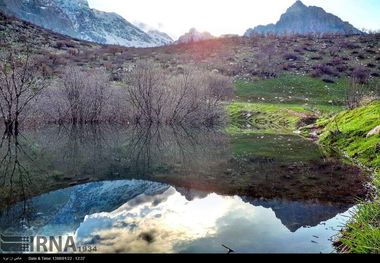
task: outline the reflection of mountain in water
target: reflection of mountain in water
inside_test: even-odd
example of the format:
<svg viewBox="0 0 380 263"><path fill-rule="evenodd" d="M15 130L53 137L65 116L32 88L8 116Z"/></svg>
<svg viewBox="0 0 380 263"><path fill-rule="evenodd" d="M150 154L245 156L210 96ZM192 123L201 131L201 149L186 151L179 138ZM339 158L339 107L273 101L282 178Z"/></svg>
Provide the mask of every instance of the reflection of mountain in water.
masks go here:
<svg viewBox="0 0 380 263"><path fill-rule="evenodd" d="M207 195L210 193L195 190L193 189L181 187L175 187L177 192L178 192L186 198L186 200L191 201L195 199L201 199L207 197Z"/></svg>
<svg viewBox="0 0 380 263"><path fill-rule="evenodd" d="M351 207L347 205L331 204L324 204L309 202L299 202L295 201L291 202L283 200L262 200L258 199L250 200L248 197L243 200L255 206L260 206L272 209L276 215L277 218L281 220L282 224L286 226L291 232L295 232L302 227L311 227L316 226L322 222L334 217L338 214L346 211Z"/></svg>
<svg viewBox="0 0 380 263"><path fill-rule="evenodd" d="M47 235L51 231L61 231L60 234L67 232L71 232L77 228L85 216L93 213L110 211L114 210L123 204L142 194L149 195L157 195L167 190L169 186L163 184L137 180L129 181L110 181L90 183L56 191L36 197L26 202L19 203L9 210L3 210L1 213L1 230L8 229L12 231L17 230L23 232L26 228L30 230L47 231ZM15 218L21 220L14 220Z"/></svg>
<svg viewBox="0 0 380 263"><path fill-rule="evenodd" d="M259 206L273 210L277 218L281 220L282 224L288 228L293 233L302 227L311 227L316 226L322 222L334 217L338 214L347 211L351 206L351 205L335 203L321 203L309 201L292 201L277 199L256 199L248 197L242 197L243 201L257 207ZM189 201L200 199L207 197L208 193L191 189L179 187L175 189L184 196Z"/></svg>
<svg viewBox="0 0 380 263"><path fill-rule="evenodd" d="M130 252L135 249L160 249L169 250L182 249L186 250L192 247L188 242L206 242L206 240L218 240L225 235L225 231L240 227L240 223L248 220L246 227L262 228L259 222L270 222L274 227L267 230L270 234L262 238L270 240L274 238L276 242L283 242L276 239L277 232L285 234L291 238L291 233L304 226L316 226L322 221L326 221L347 209L340 206L273 200L249 200L245 198L222 196L183 189L179 190L185 193L186 197L168 185L153 182L137 180L126 180L122 181L110 181L90 183L56 191L33 198L26 203L19 203L9 210L3 211L0 217L0 232L11 234L65 235L76 233L78 240L102 241L106 244L111 232L112 239L128 241L130 245L118 250ZM150 248L146 243L143 247L134 245L140 242L141 236L149 233L155 237L157 242ZM160 247L161 242L174 242L172 247ZM102 247L107 251L113 252L112 248ZM284 232L284 225L292 232ZM252 237L248 234L241 239ZM174 227L173 223L178 224L179 228ZM279 225L277 217L282 221Z"/></svg>

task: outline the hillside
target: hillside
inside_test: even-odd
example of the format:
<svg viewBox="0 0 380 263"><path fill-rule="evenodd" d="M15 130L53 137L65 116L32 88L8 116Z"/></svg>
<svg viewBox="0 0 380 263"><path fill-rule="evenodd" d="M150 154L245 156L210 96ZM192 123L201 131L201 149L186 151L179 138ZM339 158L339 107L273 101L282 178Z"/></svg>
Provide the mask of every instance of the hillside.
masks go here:
<svg viewBox="0 0 380 263"><path fill-rule="evenodd" d="M0 28L2 52L6 52L9 48L18 49L26 48L19 44L27 40L32 47L33 52L44 57L47 70L51 72L67 64L76 64L80 66L100 66L105 67L117 78L119 73L141 59L151 59L174 71L180 69L186 64L194 65L211 71L215 70L224 75L233 77L237 79L250 80L272 78L285 73L306 74L323 80L329 83L338 81L340 77L351 76L355 72L359 70L364 77L373 78L380 78L380 35L332 36L315 37L305 36L283 37L269 37L257 36L253 38L237 37L219 38L198 42L172 45L168 46L142 49L108 45L100 45L67 37L14 18L10 18L4 15L0 15Z"/></svg>
<svg viewBox="0 0 380 263"><path fill-rule="evenodd" d="M345 111L340 113L328 122L324 121L320 125L326 125L323 129L321 136L321 143L327 145L332 146L346 153L349 157L353 158L372 170L374 174L374 191L370 202L364 201L358 208L352 219L344 230L342 236L336 245L340 251L352 253L374 253L378 254L380 251L380 200L379 196L380 190L380 136L378 127L380 127L380 102L376 101L352 110ZM371 132L377 130L377 132Z"/></svg>

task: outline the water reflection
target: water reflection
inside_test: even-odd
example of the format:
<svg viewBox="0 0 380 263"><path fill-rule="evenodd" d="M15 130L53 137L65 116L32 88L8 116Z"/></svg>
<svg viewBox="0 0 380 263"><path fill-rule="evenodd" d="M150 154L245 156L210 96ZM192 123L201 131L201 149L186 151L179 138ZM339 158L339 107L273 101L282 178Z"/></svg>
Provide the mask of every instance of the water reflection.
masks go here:
<svg viewBox="0 0 380 263"><path fill-rule="evenodd" d="M92 183L77 186L36 197L29 202L29 216L15 222L9 215L21 210L21 203L0 217L0 227L3 233L13 233L48 235L74 235L78 244L95 244L100 252L224 252L223 243L238 252L333 252L331 237L338 232L338 227L347 220L347 213L343 214L347 209L336 205L318 204L273 200L249 200L235 196L223 196L213 193L194 193L191 200L174 187L164 184L138 180L112 181ZM293 212L299 216L293 217ZM316 217L319 221L316 225Z"/></svg>
<svg viewBox="0 0 380 263"><path fill-rule="evenodd" d="M155 127L77 126L68 127L52 126L42 129L25 132L20 136L3 138L0 150L1 163L0 170L2 183L0 187L1 202L0 207L5 207L18 201L47 192L83 183L103 180L142 179L166 183L187 189L231 195L249 196L255 198L298 200L316 200L323 202L354 204L357 197L364 197L367 191L363 186L366 179L359 169L322 153L318 146L295 135L259 135L231 138L222 132L214 130L188 130L181 127Z"/></svg>
<svg viewBox="0 0 380 263"><path fill-rule="evenodd" d="M54 235L75 233L79 241L94 242L105 251L115 252L128 251L223 252L222 243L240 252L332 251L331 243L328 239L335 233L330 227L337 228L346 218L338 215L355 205L358 197L365 197L367 191L363 185L368 178L357 168L322 152L318 146L295 135L277 135L259 134L232 138L221 131L198 129L188 130L181 127L52 126L41 129L25 131L17 136L3 136L0 147L0 232Z"/></svg>

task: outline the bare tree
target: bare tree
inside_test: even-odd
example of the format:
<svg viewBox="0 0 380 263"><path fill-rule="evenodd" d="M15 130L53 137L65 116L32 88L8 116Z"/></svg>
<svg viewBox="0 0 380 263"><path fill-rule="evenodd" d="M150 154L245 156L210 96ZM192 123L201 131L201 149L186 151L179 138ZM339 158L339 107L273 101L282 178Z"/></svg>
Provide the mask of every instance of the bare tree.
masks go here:
<svg viewBox="0 0 380 263"><path fill-rule="evenodd" d="M18 133L21 114L26 114L26 110L28 106L41 92L41 91L47 87L48 83L47 79L41 73L36 61L36 59L30 57L30 53L28 51L25 58L18 58L11 52L1 58L0 67L0 115L5 126L5 131L9 134Z"/></svg>
<svg viewBox="0 0 380 263"><path fill-rule="evenodd" d="M275 73L276 67L274 59L273 59L277 52L277 49L275 44L270 42L269 42L270 43L263 43L259 46L259 50L255 56L256 62L260 71L260 73L263 77L268 78L275 76ZM271 37L267 37L269 41L271 40Z"/></svg>
<svg viewBox="0 0 380 263"><path fill-rule="evenodd" d="M146 62L143 62L138 64L134 71L129 74L126 81L129 86L127 90L128 96L128 101L136 113L135 116L135 121L140 123L140 120L144 120L148 122L158 122L162 113L163 101L165 98L167 86L165 86L166 82L166 76L159 68Z"/></svg>
<svg viewBox="0 0 380 263"><path fill-rule="evenodd" d="M103 68L85 70L79 67L67 67L64 72L61 78L55 80L54 84L49 86L43 93L35 106L35 122L45 123L66 124L85 124L108 123L125 123L129 121L131 115L127 107L125 88L119 85L112 86L109 80L109 76Z"/></svg>
<svg viewBox="0 0 380 263"><path fill-rule="evenodd" d="M109 87L109 77L103 69L99 69L86 72L77 67L67 67L63 77L63 89L65 97L68 102L70 116L70 120L73 124L96 123L100 121L106 99L106 92Z"/></svg>
<svg viewBox="0 0 380 263"><path fill-rule="evenodd" d="M144 122L148 123L183 124L202 124L211 125L224 114L221 106L221 101L231 98L232 90L232 81L228 78L212 73L205 73L195 69L189 68L184 69L180 74L174 75L167 72L158 65L145 60L144 62L137 64L135 68L126 78L128 101L131 109L134 113L134 122L139 123Z"/></svg>
<svg viewBox="0 0 380 263"><path fill-rule="evenodd" d="M373 95L371 92L370 84L369 79L369 75L368 71L364 68L362 67L358 67L353 70L350 84L346 91L346 104L349 109L352 109L357 107L360 106L362 101L365 97Z"/></svg>

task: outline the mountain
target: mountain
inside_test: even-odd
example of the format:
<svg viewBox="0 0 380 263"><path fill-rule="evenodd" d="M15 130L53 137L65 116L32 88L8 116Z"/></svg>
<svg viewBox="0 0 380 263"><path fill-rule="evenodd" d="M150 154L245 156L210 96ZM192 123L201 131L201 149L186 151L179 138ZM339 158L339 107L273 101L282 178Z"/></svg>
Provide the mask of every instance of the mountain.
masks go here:
<svg viewBox="0 0 380 263"><path fill-rule="evenodd" d="M153 38L155 42L161 46L164 45L168 45L173 43L174 41L169 35L165 33L158 30L150 30L146 32L148 34Z"/></svg>
<svg viewBox="0 0 380 263"><path fill-rule="evenodd" d="M164 39L156 34L151 35L138 28L130 23L122 17L114 13L103 12L90 8L87 0L0 0L0 11L8 15L27 21L55 32L75 38L94 42L102 44L112 44L133 47L150 47L163 45Z"/></svg>
<svg viewBox="0 0 380 263"><path fill-rule="evenodd" d="M169 35L156 29L153 29L149 26L143 23L139 22L135 23L134 23L137 27L146 33L152 38L153 38L156 43L161 46L172 44L174 41Z"/></svg>
<svg viewBox="0 0 380 263"><path fill-rule="evenodd" d="M255 34L270 34L283 35L289 33L305 34L312 33L328 33L351 34L361 34L363 33L347 22L342 21L340 18L332 14L328 13L322 8L314 6L306 6L300 1L296 1L281 17L279 21L275 24L263 25L258 26L252 29L248 29L245 34L245 36L249 37Z"/></svg>
<svg viewBox="0 0 380 263"><path fill-rule="evenodd" d="M243 201L247 202L254 206L258 207L259 206L270 209L274 212L276 216L281 222L285 226L292 232L296 232L297 230L303 227L314 227L338 215L338 214L346 212L350 207L350 205L344 205L340 204L311 202L297 201L289 201L278 199L252 199L244 196Z"/></svg>
<svg viewBox="0 0 380 263"><path fill-rule="evenodd" d="M176 42L177 43L181 44L185 43L189 43L201 41L216 38L207 32L200 32L195 29L196 28L191 28L189 32L181 36Z"/></svg>

